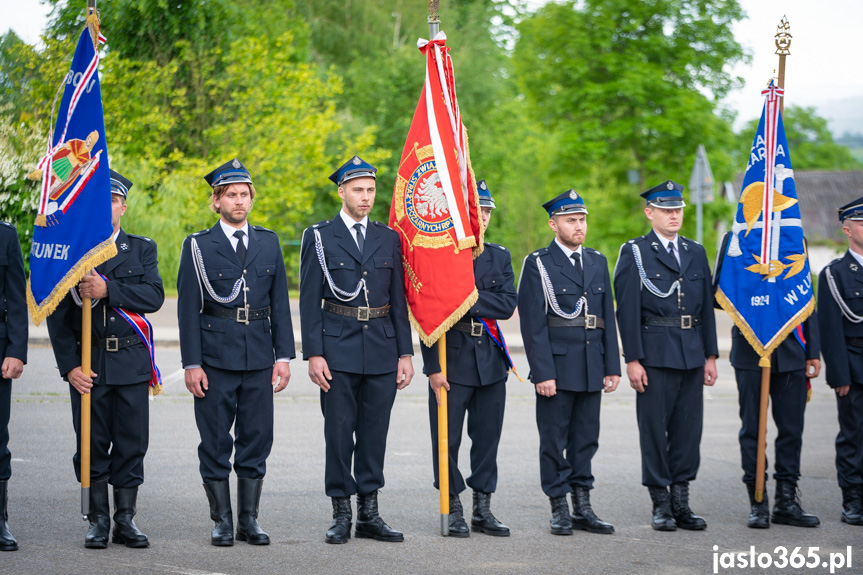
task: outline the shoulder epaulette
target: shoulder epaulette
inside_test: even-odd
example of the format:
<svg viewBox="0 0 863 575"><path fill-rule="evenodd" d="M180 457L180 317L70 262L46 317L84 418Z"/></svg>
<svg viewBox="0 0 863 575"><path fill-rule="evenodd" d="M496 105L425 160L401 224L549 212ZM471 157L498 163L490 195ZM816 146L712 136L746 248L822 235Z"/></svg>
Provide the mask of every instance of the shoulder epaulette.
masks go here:
<svg viewBox="0 0 863 575"><path fill-rule="evenodd" d="M148 242L152 242L153 241L151 238L139 235L127 233L127 237L134 238Z"/></svg>
<svg viewBox="0 0 863 575"><path fill-rule="evenodd" d="M10 222L4 221L0 221L0 225L16 230L16 227L12 224Z"/></svg>
<svg viewBox="0 0 863 575"><path fill-rule="evenodd" d="M316 223L309 227L312 229L318 229L324 227L325 227L331 224L331 220L325 220Z"/></svg>
<svg viewBox="0 0 863 575"><path fill-rule="evenodd" d="M603 257L601 258L606 258L606 256L604 254L597 250L592 248L588 248L591 252L598 256Z"/></svg>
<svg viewBox="0 0 863 575"><path fill-rule="evenodd" d="M396 233L392 228L382 222L376 221L371 222L379 227L393 232Z"/></svg>
<svg viewBox="0 0 863 575"><path fill-rule="evenodd" d="M484 245L492 247L497 248L505 252L509 252L507 248L501 245L495 243L489 242L484 242Z"/></svg>
<svg viewBox="0 0 863 575"><path fill-rule="evenodd" d="M632 244L638 241L640 241L646 238L646 237L647 236L644 235L628 240L627 243Z"/></svg>
<svg viewBox="0 0 863 575"><path fill-rule="evenodd" d="M275 233L277 233L270 229L260 226L255 225L251 227L253 228L257 231L267 232L275 234Z"/></svg>
<svg viewBox="0 0 863 575"><path fill-rule="evenodd" d="M212 228L206 228L208 229L201 230L190 235L192 236L189 237L198 237L206 234L210 232Z"/></svg>

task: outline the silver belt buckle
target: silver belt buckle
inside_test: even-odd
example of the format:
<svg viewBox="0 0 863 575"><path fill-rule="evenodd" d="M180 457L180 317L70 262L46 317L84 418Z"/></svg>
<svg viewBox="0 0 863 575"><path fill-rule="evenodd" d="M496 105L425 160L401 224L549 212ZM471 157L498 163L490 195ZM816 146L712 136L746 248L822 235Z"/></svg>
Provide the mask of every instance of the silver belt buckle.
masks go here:
<svg viewBox="0 0 863 575"><path fill-rule="evenodd" d="M106 351L111 352L117 352L119 349L119 338L115 337L106 338Z"/></svg>
<svg viewBox="0 0 863 575"><path fill-rule="evenodd" d="M585 329L597 329L597 315L587 314L585 316Z"/></svg>
<svg viewBox="0 0 863 575"><path fill-rule="evenodd" d="M367 307L357 307L357 317L358 321L362 321L367 322L370 318L370 308L366 306Z"/></svg>
<svg viewBox="0 0 863 575"><path fill-rule="evenodd" d="M692 321L692 316L690 315L683 315L685 316L681 316L681 323L680 328L683 329L691 329L693 324Z"/></svg>
<svg viewBox="0 0 863 575"><path fill-rule="evenodd" d="M475 322L474 318L470 318L471 320L471 330L470 335L474 337L481 337L483 333L483 327L484 327L482 322Z"/></svg>
<svg viewBox="0 0 863 575"><path fill-rule="evenodd" d="M236 309L236 322L241 323L249 324L249 308L248 304L244 306Z"/></svg>

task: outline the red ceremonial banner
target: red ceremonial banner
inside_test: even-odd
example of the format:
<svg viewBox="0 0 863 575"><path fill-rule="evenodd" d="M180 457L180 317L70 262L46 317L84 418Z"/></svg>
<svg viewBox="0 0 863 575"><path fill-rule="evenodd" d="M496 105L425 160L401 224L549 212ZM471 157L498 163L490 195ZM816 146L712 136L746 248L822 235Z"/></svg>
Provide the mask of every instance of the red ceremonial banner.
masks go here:
<svg viewBox="0 0 863 575"><path fill-rule="evenodd" d="M458 109L452 63L442 31L431 43L420 39L417 46L426 57L426 80L410 128L401 159L392 202L389 223L400 235L407 298L411 322L425 345L431 345L466 313L478 298L473 271L473 259L483 251L482 232L479 219L479 199L469 157L467 134Z"/></svg>

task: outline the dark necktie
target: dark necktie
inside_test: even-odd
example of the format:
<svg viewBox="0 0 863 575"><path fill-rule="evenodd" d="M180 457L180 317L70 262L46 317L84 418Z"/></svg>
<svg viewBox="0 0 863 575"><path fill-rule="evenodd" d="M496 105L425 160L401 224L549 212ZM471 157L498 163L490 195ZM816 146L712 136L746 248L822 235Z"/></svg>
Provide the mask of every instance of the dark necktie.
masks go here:
<svg viewBox="0 0 863 575"><path fill-rule="evenodd" d="M673 242L669 242L668 247L668 252L671 256L674 261L679 264L676 254L675 244Z"/></svg>
<svg viewBox="0 0 863 575"><path fill-rule="evenodd" d="M581 263L581 255L577 252L573 252L570 257L572 258L578 277L583 280L583 271Z"/></svg>
<svg viewBox="0 0 863 575"><path fill-rule="evenodd" d="M362 255L364 247L364 237L363 233L362 224L356 223L353 227L356 231L356 240L359 250Z"/></svg>
<svg viewBox="0 0 863 575"><path fill-rule="evenodd" d="M236 248L236 252L238 259L241 264L244 264L247 250L243 239L245 234L242 230L238 230L232 235L238 239Z"/></svg>

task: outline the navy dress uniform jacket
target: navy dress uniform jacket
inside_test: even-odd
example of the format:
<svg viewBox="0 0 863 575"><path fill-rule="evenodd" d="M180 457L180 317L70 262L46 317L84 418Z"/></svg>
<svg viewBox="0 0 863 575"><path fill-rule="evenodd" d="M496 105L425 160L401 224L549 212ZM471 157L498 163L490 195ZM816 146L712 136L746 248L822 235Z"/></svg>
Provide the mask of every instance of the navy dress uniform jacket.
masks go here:
<svg viewBox="0 0 863 575"><path fill-rule="evenodd" d="M845 302L851 312L859 316L863 315L863 270L851 253L847 251L844 256L833 261L819 275L817 302L819 312L818 321L821 329L823 353L826 365L826 380L828 385L833 388L856 384L863 384L863 347L850 345L848 340L854 338L863 342L863 323L853 323L844 317L832 295L826 279L826 269L830 269L840 296Z"/></svg>
<svg viewBox="0 0 863 575"><path fill-rule="evenodd" d="M119 307L134 312L145 314L159 311L164 301L164 291L157 264L157 247L154 241L146 237L127 234L121 229L116 240L117 255L94 269L108 278L108 296L99 300L92 310L92 337L94 341L91 364L93 372L98 373L93 385L129 385L149 381L151 377L151 364L149 352L142 341L109 353L105 345L95 346L95 339L138 337L132 327L112 308ZM68 293L47 320L51 342L59 371L65 378L69 371L81 365L81 309Z"/></svg>
<svg viewBox="0 0 863 575"><path fill-rule="evenodd" d="M702 367L709 356L718 356L718 348L710 271L704 247L682 236L678 237L680 264L664 248L655 232L626 242L621 248L614 276L614 285L617 302L617 318L626 362L638 360L645 366L686 370ZM679 306L677 291L665 299L658 297L641 285L641 279L635 263L632 248L633 243L639 247L646 276L661 292L667 292L675 280L681 279L681 293ZM677 327L642 325L642 316L669 317L680 317L686 315L699 318L700 324L688 329Z"/></svg>
<svg viewBox="0 0 863 575"><path fill-rule="evenodd" d="M317 223L304 231L301 252L300 303L303 357L324 356L330 370L359 374L384 374L396 371L399 357L412 355L413 351L404 286L404 277L398 233L381 223L368 221L362 256L353 237L340 216L336 215L334 219ZM388 315L363 321L322 310L323 299L345 307L363 307L367 305L363 291L347 303L338 299L328 285L316 254L314 230L320 231L326 265L336 287L352 293L361 279L365 279L368 291L368 306L374 308L391 305Z"/></svg>
<svg viewBox="0 0 863 575"><path fill-rule="evenodd" d="M183 366L206 364L219 369L235 371L252 371L273 367L276 358L292 358L296 356L285 267L280 244L276 233L263 227L249 225L248 245L244 265L240 265L236 252L218 222L212 228L193 234L184 241L178 275L178 312ZM205 288L200 289L191 252L191 240L194 236L197 241L209 280L217 296L228 297L237 279L245 277L249 309L270 308L269 318L249 321L248 325L233 318L219 318L202 313L202 298L207 305L232 310L245 305L242 290L235 300L226 304L216 302Z"/></svg>
<svg viewBox="0 0 863 575"><path fill-rule="evenodd" d="M583 278L556 243L552 241L550 245L527 256L523 263L518 289L518 305L522 336L531 372L529 377L534 384L555 378L557 389L577 392L602 391L604 376L620 374L620 360L608 264L604 255L590 248L582 248ZM559 317L546 304L537 264L539 257L547 272L562 311L570 313L581 296L587 297L587 313L604 319L605 329L587 329L580 327L548 327L548 318Z"/></svg>
<svg viewBox="0 0 863 575"><path fill-rule="evenodd" d="M15 227L5 222L0 222L0 313L5 313L5 320L0 321L0 363L9 356L27 363L28 323L27 306L25 296L26 282L21 249ZM8 426L11 408L11 380L0 380L0 481L9 479L11 472L11 454L8 449Z"/></svg>
<svg viewBox="0 0 863 575"><path fill-rule="evenodd" d="M486 242L484 251L474 262L475 284L478 290L478 300L460 321L468 323L472 318L476 323L481 318L493 320L505 320L511 317L517 305L517 295L509 250L502 246ZM464 332L449 329L446 336L447 356L447 381L466 386L482 386L501 382L507 378L509 368L502 351L492 340L484 328L482 337L474 337ZM424 363L423 373L427 375L441 372L437 341L432 347L420 345Z"/></svg>

